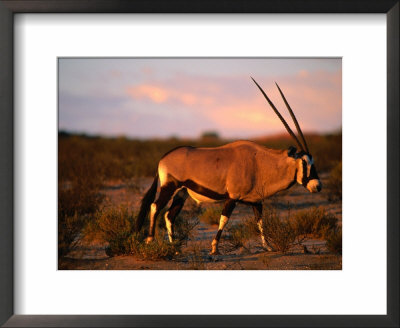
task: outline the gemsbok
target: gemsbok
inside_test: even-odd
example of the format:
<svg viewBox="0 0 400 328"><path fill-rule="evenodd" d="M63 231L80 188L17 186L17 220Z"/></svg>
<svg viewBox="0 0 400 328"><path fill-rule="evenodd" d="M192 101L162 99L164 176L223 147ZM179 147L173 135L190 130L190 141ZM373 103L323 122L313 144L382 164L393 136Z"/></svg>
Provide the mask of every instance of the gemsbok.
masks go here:
<svg viewBox="0 0 400 328"><path fill-rule="evenodd" d="M135 229L139 232L150 210L150 223L148 235L146 242L151 242L154 238L156 219L161 210L166 206L173 196L172 204L165 214L165 220L169 241L172 242L174 237L174 221L189 194L196 202L224 202L217 233L211 244L212 249L210 254L218 254L218 244L223 230L237 203L241 203L252 206L260 232L263 246L266 250L271 250L269 243L264 237L262 226L262 200L291 187L297 182L302 185L312 193L320 191L322 186L304 136L294 114L278 84L276 85L283 100L293 120L302 144L259 84L252 78L254 82L298 146L299 152L294 146L284 150L269 149L251 141L237 141L219 147L203 148L184 146L173 149L164 155L159 162L157 173L150 188L143 197ZM154 202L157 191L158 181L160 185L159 197Z"/></svg>

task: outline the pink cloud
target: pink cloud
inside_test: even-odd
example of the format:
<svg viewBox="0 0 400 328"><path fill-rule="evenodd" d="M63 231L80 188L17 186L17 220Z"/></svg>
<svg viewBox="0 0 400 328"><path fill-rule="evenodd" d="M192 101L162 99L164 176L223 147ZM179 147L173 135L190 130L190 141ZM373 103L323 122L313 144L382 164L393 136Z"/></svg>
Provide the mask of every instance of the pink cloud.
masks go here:
<svg viewBox="0 0 400 328"><path fill-rule="evenodd" d="M157 103L162 103L168 100L169 94L168 96L168 91L162 88L156 86L148 85L138 85L140 86L132 87L128 87L126 91L128 95L129 95L133 98L138 99L149 99L154 102Z"/></svg>
<svg viewBox="0 0 400 328"><path fill-rule="evenodd" d="M178 90L165 86L158 84L142 84L144 85L131 86L126 89L127 94L134 99L146 99L151 101L155 103L160 103L177 102L187 106L192 106L201 105L210 106L215 100L211 97L207 96L203 96L199 94Z"/></svg>
<svg viewBox="0 0 400 328"><path fill-rule="evenodd" d="M155 104L167 105L174 109L178 104L182 108L199 113L222 130L239 130L254 131L255 135L280 132L284 127L248 76L213 77L213 78L188 76L181 74L164 81L156 80L137 85L127 87L126 92L132 99L149 101ZM296 75L284 76L254 76L285 118L290 126L294 129L292 121L274 82L278 82L288 101L295 113L304 131L324 131L330 126L341 127L341 108L342 104L341 85L341 70L336 72L299 70ZM159 109L165 111L165 106Z"/></svg>

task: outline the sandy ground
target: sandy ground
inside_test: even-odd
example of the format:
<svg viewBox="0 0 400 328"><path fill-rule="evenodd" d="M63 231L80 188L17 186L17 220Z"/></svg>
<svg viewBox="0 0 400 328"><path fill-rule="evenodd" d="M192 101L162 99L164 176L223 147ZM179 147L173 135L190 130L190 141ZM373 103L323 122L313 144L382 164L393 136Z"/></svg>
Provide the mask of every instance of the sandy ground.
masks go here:
<svg viewBox="0 0 400 328"><path fill-rule="evenodd" d="M124 256L108 257L105 251L106 243L99 241L92 241L80 240L72 251L64 258L59 261L59 269L98 270L139 270L143 269L160 270L166 269L171 270L288 270L342 270L342 256L330 254L325 247L325 240L310 240L305 243L308 251L305 252L303 247L298 247L285 254L274 252L267 252L262 249L259 241L254 241L250 248L246 249L242 248L235 251L224 254L224 242L222 234L220 246L221 255L209 256L211 242L217 230L217 226L201 222L195 229L193 237L172 260L146 261L137 259L133 256ZM342 203L328 201L326 191L316 194L311 194L301 186L295 185L289 190L281 193L274 197L274 204L283 214L287 209L289 204L292 212L317 206L321 206L338 218L341 225L342 217ZM129 184L110 182L104 189L106 196L106 202L115 205L124 205L134 209L138 209L142 195L151 183L151 179L143 179L138 183L143 187L139 190L131 188ZM254 215L251 207L239 204L235 209L232 215L230 224L234 225L242 219ZM321 176L322 183L326 181L326 176ZM184 206L190 206L190 200ZM210 206L204 203L203 208Z"/></svg>

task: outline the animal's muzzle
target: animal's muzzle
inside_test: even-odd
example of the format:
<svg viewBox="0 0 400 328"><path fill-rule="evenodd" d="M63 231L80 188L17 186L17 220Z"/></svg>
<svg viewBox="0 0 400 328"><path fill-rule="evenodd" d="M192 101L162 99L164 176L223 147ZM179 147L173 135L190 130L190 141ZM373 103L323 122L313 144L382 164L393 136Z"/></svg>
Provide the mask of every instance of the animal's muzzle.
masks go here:
<svg viewBox="0 0 400 328"><path fill-rule="evenodd" d="M311 179L307 184L307 188L311 193L320 192L322 188L322 184L319 179Z"/></svg>

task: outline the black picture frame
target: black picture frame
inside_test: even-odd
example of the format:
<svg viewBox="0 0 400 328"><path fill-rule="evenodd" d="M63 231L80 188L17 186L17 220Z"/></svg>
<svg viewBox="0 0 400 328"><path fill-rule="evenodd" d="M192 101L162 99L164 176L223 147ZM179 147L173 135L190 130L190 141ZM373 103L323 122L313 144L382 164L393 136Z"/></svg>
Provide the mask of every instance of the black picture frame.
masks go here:
<svg viewBox="0 0 400 328"><path fill-rule="evenodd" d="M188 327L220 327L224 326L239 327L399 327L399 171L399 0L274 0L270 1L250 0L205 0L199 1L177 0L94 0L90 1L68 0L40 0L36 1L0 0L0 323L6 327L157 327L165 326ZM165 315L100 316L80 315L14 315L13 246L13 176L14 172L13 151L13 55L13 18L15 13L385 13L387 17L387 243L387 315L294 315L290 316L272 315L231 316L221 315L197 315L193 316Z"/></svg>

